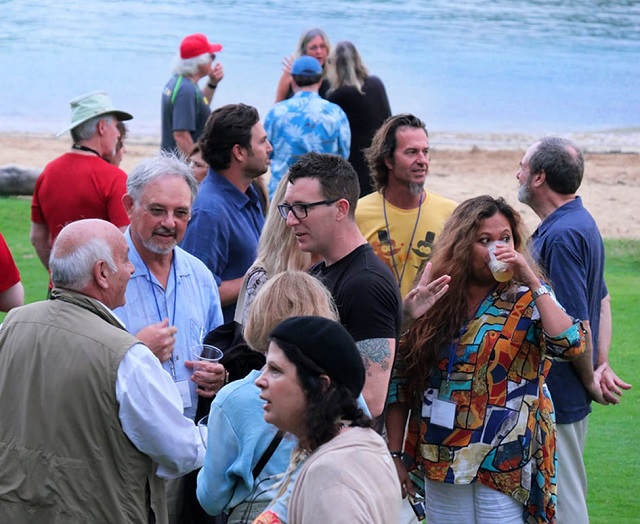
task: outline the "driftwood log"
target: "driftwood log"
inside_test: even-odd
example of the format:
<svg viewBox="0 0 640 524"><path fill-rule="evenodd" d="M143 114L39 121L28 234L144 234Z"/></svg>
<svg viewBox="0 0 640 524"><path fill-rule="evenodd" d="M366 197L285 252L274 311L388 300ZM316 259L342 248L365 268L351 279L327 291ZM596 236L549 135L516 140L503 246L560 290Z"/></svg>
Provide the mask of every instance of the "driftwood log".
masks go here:
<svg viewBox="0 0 640 524"><path fill-rule="evenodd" d="M15 164L8 164L0 167L0 196L28 195L32 196L36 180L41 173L41 169L22 166Z"/></svg>

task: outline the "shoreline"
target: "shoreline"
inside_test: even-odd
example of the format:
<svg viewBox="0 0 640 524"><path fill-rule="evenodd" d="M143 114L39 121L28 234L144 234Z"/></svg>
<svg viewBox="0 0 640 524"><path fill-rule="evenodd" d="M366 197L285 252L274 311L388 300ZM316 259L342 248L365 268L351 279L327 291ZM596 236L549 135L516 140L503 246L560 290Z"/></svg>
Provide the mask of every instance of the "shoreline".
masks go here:
<svg viewBox="0 0 640 524"><path fill-rule="evenodd" d="M502 134L498 133L476 134L444 133L432 132L430 138L432 155L426 189L460 202L468 198L483 194L502 196L521 213L529 230L533 232L540 219L526 206L517 201L518 182L515 177L519 163L526 148L538 138L524 134ZM640 239L640 222L637 218L637 203L640 199L640 129L622 133L605 134L613 138L606 139L602 133L567 135L584 149L585 165L585 176L578 193L583 198L584 204L594 217L604 237ZM69 149L71 142L69 135L57 137L53 134L0 132L0 166L11 164L40 168ZM127 150L121 167L129 173L142 159L159 152L159 137L132 135L125 142Z"/></svg>
<svg viewBox="0 0 640 524"><path fill-rule="evenodd" d="M526 150L528 146L546 134L562 136L572 140L586 153L609 154L640 154L640 127L562 133L498 132L483 132L441 131L428 128L430 141L432 149L437 149L457 151L471 151L477 149L489 151L508 150ZM0 144L7 140L43 140L55 144L61 144L61 149L70 142L69 134L57 137L55 133L0 130ZM160 136L153 134L137 134L134 130L130 130L127 139L127 146L153 147L159 148ZM0 165L13 162L6 161L6 155L0 151Z"/></svg>

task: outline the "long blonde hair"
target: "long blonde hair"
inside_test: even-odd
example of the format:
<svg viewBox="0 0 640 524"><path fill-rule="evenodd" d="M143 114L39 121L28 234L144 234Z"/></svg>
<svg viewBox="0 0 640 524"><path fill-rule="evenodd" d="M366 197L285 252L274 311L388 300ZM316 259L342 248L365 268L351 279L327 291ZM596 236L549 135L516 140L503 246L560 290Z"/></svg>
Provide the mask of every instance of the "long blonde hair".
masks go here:
<svg viewBox="0 0 640 524"><path fill-rule="evenodd" d="M328 77L331 84L331 91L341 87L348 86L355 87L362 94L362 88L369 72L363 63L359 53L353 43L349 41L340 41L332 52L329 59Z"/></svg>
<svg viewBox="0 0 640 524"><path fill-rule="evenodd" d="M318 28L314 28L306 31L302 33L299 39L295 55L298 57L306 55L306 49L308 45L316 36L320 36L327 48L327 52L330 53L331 49L330 39L324 30Z"/></svg>
<svg viewBox="0 0 640 524"><path fill-rule="evenodd" d="M247 275L251 274L252 270L256 268L263 268L268 278L285 270L303 270L311 266L311 254L301 251L292 229L287 226L277 207L284 199L288 178L285 176L280 180L273 197L263 228L259 241L256 260L248 270Z"/></svg>
<svg viewBox="0 0 640 524"><path fill-rule="evenodd" d="M303 271L285 271L272 277L260 290L250 307L244 332L244 336L247 343L253 350L266 353L269 343L269 334L276 325L287 318L295 316L320 316L338 321L338 313L329 290L316 278Z"/></svg>

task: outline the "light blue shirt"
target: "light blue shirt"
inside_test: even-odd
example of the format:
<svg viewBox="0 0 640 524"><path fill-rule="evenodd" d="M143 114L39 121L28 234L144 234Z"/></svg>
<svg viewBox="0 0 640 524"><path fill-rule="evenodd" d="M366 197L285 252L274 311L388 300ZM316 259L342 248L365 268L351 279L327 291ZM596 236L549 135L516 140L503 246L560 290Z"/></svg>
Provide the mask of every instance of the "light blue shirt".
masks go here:
<svg viewBox="0 0 640 524"><path fill-rule="evenodd" d="M268 138L273 148L271 163L271 176L269 184L269 196L272 197L279 182L294 162L305 153L312 152L335 154L347 159L350 153L351 132L347 116L339 106L323 99L316 92L299 91L294 96L275 105L267 114L264 125Z"/></svg>
<svg viewBox="0 0 640 524"><path fill-rule="evenodd" d="M287 523L288 503L294 482L299 472L299 468L292 472L287 489L279 498L274 498L280 488L280 484L289 465L290 456L298 441L293 435L286 433L255 482L252 471L277 432L277 428L264 420L264 401L259 398L260 390L254 383L263 371L254 369L244 378L230 383L222 388L213 400L208 420L207 449L203 466L197 478L197 498L207 513L213 515L228 511L242 502L257 502L272 501L268 507L276 513L283 523ZM370 417L369 411L361 394L358 398L358 406Z"/></svg>
<svg viewBox="0 0 640 524"><path fill-rule="evenodd" d="M191 406L184 409L184 415L194 420L196 412L198 396L195 390L197 386L191 379L193 371L185 366L184 361L192 360L191 349L194 345L199 344L207 333L222 323L222 315L218 288L210 271L202 262L178 247L174 248L174 263L170 271L166 290L146 267L132 241L129 229L124 234L130 248L129 257L135 268L126 290L126 304L113 311L120 318L130 333L135 334L147 326L160 322L165 318L169 318L169 324L177 327L176 340L172 358L161 365L170 374L174 382L187 381L191 395Z"/></svg>
<svg viewBox="0 0 640 524"><path fill-rule="evenodd" d="M258 477L257 482L254 481L252 471L277 432L277 428L264 420L263 401L259 398L260 392L254 381L260 376L261 371L253 370L244 378L233 382L223 387L215 397L211 406L208 423L208 441L204 464L198 475L197 488L197 497L205 511L212 515L226 511L245 501L271 501L277 492L275 485L287 468L291 452L297 443L297 439L291 435L285 435ZM254 487L257 483L257 487L254 494Z"/></svg>

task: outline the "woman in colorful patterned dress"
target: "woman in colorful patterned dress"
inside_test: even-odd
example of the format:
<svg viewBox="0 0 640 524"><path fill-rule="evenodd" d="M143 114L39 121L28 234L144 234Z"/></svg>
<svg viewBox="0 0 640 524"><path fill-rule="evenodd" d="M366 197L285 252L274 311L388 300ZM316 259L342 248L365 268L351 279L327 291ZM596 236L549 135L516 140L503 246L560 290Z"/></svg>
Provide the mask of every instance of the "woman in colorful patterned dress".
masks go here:
<svg viewBox="0 0 640 524"><path fill-rule="evenodd" d="M390 451L394 457L404 492L413 494L414 488L399 458L403 445L405 423L411 406L419 416L415 450L405 444L405 451L415 451L416 461L425 478L427 517L430 524L449 522L482 523L551 522L555 521L555 426L552 403L544 380L554 357L567 359L584 352L584 332L581 325L564 312L527 251L521 218L518 213L501 198L482 196L464 202L453 212L438 240L432 260L431 273L434 279L448 275L448 292L428 311L421 297L429 296L428 275L405 299L405 310L414 320L402 341L390 388L387 421ZM489 267L489 246L496 241L495 257L514 273L507 282L497 282Z"/></svg>

